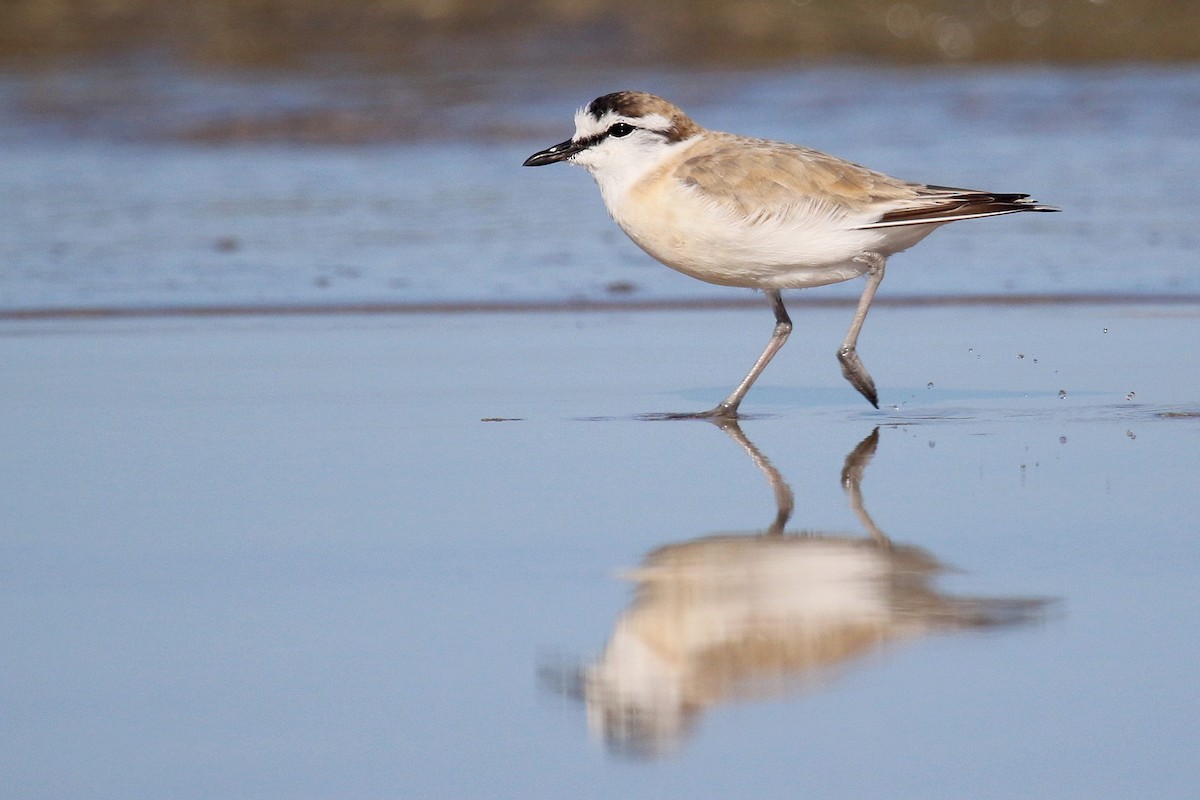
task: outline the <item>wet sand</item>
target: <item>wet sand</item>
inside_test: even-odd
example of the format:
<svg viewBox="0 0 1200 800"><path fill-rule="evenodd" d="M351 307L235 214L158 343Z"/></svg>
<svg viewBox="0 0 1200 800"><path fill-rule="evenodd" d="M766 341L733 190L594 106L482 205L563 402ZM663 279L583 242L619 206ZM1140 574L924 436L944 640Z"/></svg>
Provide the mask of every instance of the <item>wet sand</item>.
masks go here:
<svg viewBox="0 0 1200 800"><path fill-rule="evenodd" d="M771 331L766 308L515 313L266 315L0 321L0 440L5 456L0 614L0 775L11 796L242 797L817 796L1183 796L1193 789L1200 690L1191 669L1200 654L1194 619L1197 574L1200 309L1195 304L886 307L873 310L859 347L880 388L882 409L874 411L841 379L833 353L848 321L846 308L800 307L794 336L746 400L742 442L705 421L640 422L638 414L709 408L744 371ZM864 615L862 569L911 586L880 608L908 610L885 628L872 611L873 645L797 649L805 638L735 635L755 617L801 626L808 600L798 594L812 541L859 571L844 593ZM661 603L680 603L680 585L727 615L724 635L674 631ZM737 576L758 567L758 545L789 548L796 575L753 584L780 588L747 596ZM664 582L662 569L713 552L729 573L717 583ZM993 625L942 625L959 598L1002 603ZM631 641L674 655L675 673L628 657ZM773 470L794 499L783 537L768 538L783 506ZM604 696L593 676L631 675Z"/></svg>
<svg viewBox="0 0 1200 800"><path fill-rule="evenodd" d="M616 312L725 310L762 308L764 300L756 293L738 292L723 298L624 300L582 299L559 301L517 301L495 300L396 303L384 301L311 305L295 303L205 304L181 306L71 306L0 310L0 321L47 321L197 318L353 316L378 315L540 314L545 313L582 314ZM877 298L871 308L936 308L1078 306L1200 306L1200 296L1186 293L1162 294L1097 293L1015 294L973 295L969 294L888 296ZM855 298L807 294L788 298L787 307L798 310L842 308L854 309L858 302Z"/></svg>

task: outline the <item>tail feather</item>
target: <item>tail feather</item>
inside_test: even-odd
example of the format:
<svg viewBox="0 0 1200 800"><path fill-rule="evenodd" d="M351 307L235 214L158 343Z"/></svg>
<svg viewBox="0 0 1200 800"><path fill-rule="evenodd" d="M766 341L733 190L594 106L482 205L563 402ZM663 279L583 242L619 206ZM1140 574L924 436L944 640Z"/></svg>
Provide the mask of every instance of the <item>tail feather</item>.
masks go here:
<svg viewBox="0 0 1200 800"><path fill-rule="evenodd" d="M1059 208L1038 203L1027 194L1013 193L995 193L936 186L928 186L914 202L886 212L875 221L859 227L863 229L939 223L1030 211L1047 212L1058 212Z"/></svg>

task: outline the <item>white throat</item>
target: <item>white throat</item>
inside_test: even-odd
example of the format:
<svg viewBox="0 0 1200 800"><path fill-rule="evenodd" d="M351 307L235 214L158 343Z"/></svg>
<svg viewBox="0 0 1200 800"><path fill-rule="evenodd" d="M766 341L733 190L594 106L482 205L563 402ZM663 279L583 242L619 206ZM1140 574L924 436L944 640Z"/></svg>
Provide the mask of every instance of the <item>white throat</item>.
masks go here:
<svg viewBox="0 0 1200 800"><path fill-rule="evenodd" d="M578 155L572 160L587 169L595 179L607 208L613 213L629 190L645 177L668 162L676 159L681 151L691 146L695 138L673 143L668 143L659 138L630 136L627 140L616 142L605 142Z"/></svg>

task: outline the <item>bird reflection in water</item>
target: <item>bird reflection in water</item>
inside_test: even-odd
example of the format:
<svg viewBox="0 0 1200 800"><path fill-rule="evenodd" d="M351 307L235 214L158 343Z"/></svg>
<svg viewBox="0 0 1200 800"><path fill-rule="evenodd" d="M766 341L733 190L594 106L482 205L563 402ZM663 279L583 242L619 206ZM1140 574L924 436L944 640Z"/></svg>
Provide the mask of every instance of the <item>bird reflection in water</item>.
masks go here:
<svg viewBox="0 0 1200 800"><path fill-rule="evenodd" d="M944 566L924 549L892 543L865 510L861 492L863 473L878 445L878 428L847 455L840 479L865 536L783 531L794 509L793 493L780 474L733 420L714 422L745 450L769 481L775 497L777 515L766 531L750 534L714 535L660 547L626 576L636 584L636 599L618 620L600 659L579 671L551 671L562 689L584 700L590 726L616 751L646 757L673 751L705 710L721 703L778 696L816 684L837 668L891 643L939 632L1000 627L1037 619L1046 602L1035 599L959 597L941 593L930 584Z"/></svg>

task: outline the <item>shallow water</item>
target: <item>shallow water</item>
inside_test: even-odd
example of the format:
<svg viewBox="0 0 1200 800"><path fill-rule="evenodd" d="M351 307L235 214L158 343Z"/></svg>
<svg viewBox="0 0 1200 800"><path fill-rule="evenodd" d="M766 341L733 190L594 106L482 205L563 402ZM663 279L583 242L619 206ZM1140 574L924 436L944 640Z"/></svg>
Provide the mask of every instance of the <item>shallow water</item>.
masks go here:
<svg viewBox="0 0 1200 800"><path fill-rule="evenodd" d="M114 92L111 74L0 77L0 449L7 457L0 499L0 778L5 797L979 797L1179 797L1195 793L1200 715L1198 608L1200 283L1195 264L1200 73L1184 69L1020 72L816 69L782 73L561 75L551 87L522 75L478 76L484 92L448 105L393 139L370 127L322 127L320 108L346 108L352 124L380 106L380 79L233 81L135 72ZM794 335L747 399L737 430L698 421L645 422L641 414L710 408L744 372L771 330L766 308L579 311L563 301L754 297L692 282L647 261L610 226L587 174L568 169L521 170L524 155L566 136L569 110L615 85L642 85L676 97L712 126L802 141L907 177L1032 192L1067 211L951 226L894 262L880 298L992 296L996 303L880 304L866 324L859 348L880 389L881 409L871 409L841 378L834 356L850 310L793 302ZM560 307L555 313L420 313L420 303L501 305L526 299ZM320 144L277 141L279 110L309 118ZM178 310L282 306L330 314L189 316ZM1002 304L1017 293L1059 297L1102 291L1121 302ZM99 320L53 313L83 309L148 309L158 316ZM349 302L407 313L336 313ZM805 295L852 298L856 283Z"/></svg>
<svg viewBox="0 0 1200 800"><path fill-rule="evenodd" d="M797 333L748 400L743 442L705 421L639 422L637 414L711 406L755 353L770 324L765 310L4 323L0 333L6 375L0 444L8 454L0 594L3 779L10 796L193 797L863 796L1082 797L1184 796L1194 788L1200 687L1196 679L1197 473L1200 408L1193 371L1179 369L1178 350L1195 345L1200 316L1177 307L877 309L861 349L881 388L882 410L871 410L840 378L832 352L847 311L812 309L797 318ZM795 500L783 537L767 533L778 520L783 484Z"/></svg>

